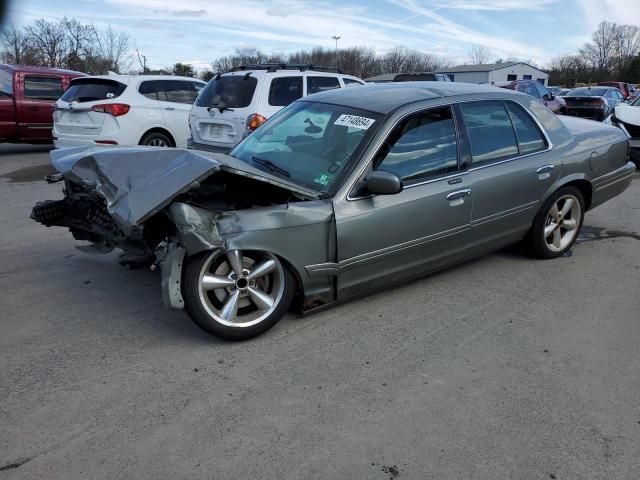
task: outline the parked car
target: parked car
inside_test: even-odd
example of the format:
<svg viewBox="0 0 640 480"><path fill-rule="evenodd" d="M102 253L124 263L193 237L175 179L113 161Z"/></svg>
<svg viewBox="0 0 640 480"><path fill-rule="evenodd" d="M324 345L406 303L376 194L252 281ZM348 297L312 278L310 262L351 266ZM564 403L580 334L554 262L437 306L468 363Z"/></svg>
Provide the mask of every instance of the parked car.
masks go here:
<svg viewBox="0 0 640 480"><path fill-rule="evenodd" d="M555 96L553 93L549 92L545 86L536 80L515 80L517 81L501 82L495 83L495 86L513 90L530 95L538 100L557 114L562 114L566 113L566 105L563 98Z"/></svg>
<svg viewBox="0 0 640 480"><path fill-rule="evenodd" d="M191 133L190 148L213 151L227 152L248 134L252 132L273 115L289 104L302 97L327 90L364 85L362 80L353 76L345 75L334 69L309 65L261 64L244 66L211 79L196 101L191 111L189 119Z"/></svg>
<svg viewBox="0 0 640 480"><path fill-rule="evenodd" d="M53 122L52 115L55 101L59 98L68 87L71 79L84 76L81 72L54 68L32 67L28 66L0 64L0 142L27 143L51 143Z"/></svg>
<svg viewBox="0 0 640 480"><path fill-rule="evenodd" d="M601 121L611 114L615 106L623 101L623 97L620 91L614 87L602 86L575 88L564 97L567 107L566 114Z"/></svg>
<svg viewBox="0 0 640 480"><path fill-rule="evenodd" d="M634 90L633 86L625 82L611 81L607 81L603 82L598 82L598 86L609 86L617 88L622 94L625 100L629 98L629 96L633 94Z"/></svg>
<svg viewBox="0 0 640 480"><path fill-rule="evenodd" d="M631 183L635 168L627 159L628 140L621 130L605 124L554 115L531 96L481 85L431 82L406 82L328 91L297 101L250 135L228 155L190 150L95 148L78 152L52 151L52 164L60 173L50 181L65 180L64 199L36 204L31 217L45 225L68 226L76 239L94 242L99 253L118 247L136 256L144 255L161 269L163 297L169 308L185 309L199 326L216 336L243 340L268 330L286 313L296 294L304 312L414 278L524 240L538 258L559 258L571 248L579 234L585 212L622 193Z"/></svg>
<svg viewBox="0 0 640 480"><path fill-rule="evenodd" d="M162 75L105 75L73 79L69 88L57 102L54 117L54 142L57 148L88 145L121 145L125 146L142 145L162 147L186 147L189 134L188 121L189 112L199 92L205 86L205 82L194 78Z"/></svg>
<svg viewBox="0 0 640 480"><path fill-rule="evenodd" d="M555 96L556 96L563 90L561 87L555 86L547 86L546 88L548 91L549 92Z"/></svg>
<svg viewBox="0 0 640 480"><path fill-rule="evenodd" d="M625 132L629 136L630 158L636 165L640 169L640 97L638 97L630 104L621 103L615 106L613 113L604 122L616 126Z"/></svg>
<svg viewBox="0 0 640 480"><path fill-rule="evenodd" d="M371 77L364 79L368 83L383 83L396 82L419 81L437 81L450 82L452 81L449 76L444 74L431 72L415 72L411 73L389 73Z"/></svg>
<svg viewBox="0 0 640 480"><path fill-rule="evenodd" d="M555 95L561 97L565 97L571 90L570 88L563 88Z"/></svg>

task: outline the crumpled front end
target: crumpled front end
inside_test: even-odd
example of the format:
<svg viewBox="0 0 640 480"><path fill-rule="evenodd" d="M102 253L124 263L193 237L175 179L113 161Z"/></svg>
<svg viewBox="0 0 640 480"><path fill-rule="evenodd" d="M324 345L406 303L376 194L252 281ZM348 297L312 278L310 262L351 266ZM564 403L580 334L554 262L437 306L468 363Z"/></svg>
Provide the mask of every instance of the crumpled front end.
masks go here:
<svg viewBox="0 0 640 480"><path fill-rule="evenodd" d="M103 254L117 248L124 251L120 262L134 266L158 265L162 271L163 298L168 308L181 309L184 305L180 289L182 267L187 257L206 250L242 248L268 251L285 258L295 267L324 262L335 257L335 245L330 239L335 235L332 229L333 211L331 201L315 199L313 193L252 168L233 163L235 159L223 155L189 150L148 148L101 148L55 150L51 153L52 164L60 174L51 177L48 181L64 181L64 199L40 202L34 206L31 217L46 226L68 227L75 239L90 241L91 245L78 248ZM331 286L315 284L312 279L308 284L311 290L330 290Z"/></svg>

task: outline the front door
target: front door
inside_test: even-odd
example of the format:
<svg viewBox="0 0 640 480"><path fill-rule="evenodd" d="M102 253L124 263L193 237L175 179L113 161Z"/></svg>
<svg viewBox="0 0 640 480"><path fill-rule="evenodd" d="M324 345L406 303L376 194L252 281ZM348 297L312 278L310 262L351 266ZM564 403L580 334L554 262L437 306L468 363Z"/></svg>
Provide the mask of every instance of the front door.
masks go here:
<svg viewBox="0 0 640 480"><path fill-rule="evenodd" d="M448 263L461 254L465 247L465 239L470 223L473 193L460 169L458 139L451 107L441 107L414 114L403 120L394 128L374 158L372 169L392 172L403 180L404 190L394 195L371 195L357 185L347 199L336 201L334 206L336 218L338 262L338 297L342 298L436 269Z"/></svg>
<svg viewBox="0 0 640 480"><path fill-rule="evenodd" d="M514 241L523 236L530 228L534 217L540 207L540 201L560 175L561 163L560 158L549 150L549 142L531 115L518 103L511 101L482 101L459 104L468 136L472 155L471 166L466 176L474 192L474 203L470 236L470 253L492 249Z"/></svg>

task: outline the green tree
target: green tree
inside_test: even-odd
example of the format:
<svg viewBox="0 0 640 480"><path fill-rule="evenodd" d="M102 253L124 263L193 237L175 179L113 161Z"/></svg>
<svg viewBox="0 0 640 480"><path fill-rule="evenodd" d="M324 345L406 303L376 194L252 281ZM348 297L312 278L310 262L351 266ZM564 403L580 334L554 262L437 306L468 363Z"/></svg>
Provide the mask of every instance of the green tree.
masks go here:
<svg viewBox="0 0 640 480"><path fill-rule="evenodd" d="M178 62L178 63L174 64L172 68L172 73L175 75L190 77L195 77L195 71L192 65L182 63Z"/></svg>

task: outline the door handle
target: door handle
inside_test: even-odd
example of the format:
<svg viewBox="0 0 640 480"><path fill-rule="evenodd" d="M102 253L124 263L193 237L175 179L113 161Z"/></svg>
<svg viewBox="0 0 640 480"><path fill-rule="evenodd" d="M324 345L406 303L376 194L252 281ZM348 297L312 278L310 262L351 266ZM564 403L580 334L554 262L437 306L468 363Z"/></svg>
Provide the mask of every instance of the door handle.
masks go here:
<svg viewBox="0 0 640 480"><path fill-rule="evenodd" d="M461 190L449 193L446 197L449 201L460 199L461 199L471 194L471 189L464 189L462 190Z"/></svg>
<svg viewBox="0 0 640 480"><path fill-rule="evenodd" d="M163 109L171 111L175 110L175 108L173 107L166 107Z"/></svg>
<svg viewBox="0 0 640 480"><path fill-rule="evenodd" d="M548 164L550 165L545 165L540 167L536 170L536 174L537 174L539 179L542 180L549 178L550 176L551 171L555 168L554 165Z"/></svg>
<svg viewBox="0 0 640 480"><path fill-rule="evenodd" d="M29 109L27 110L34 111L38 111L39 109L39 107L32 106L27 108Z"/></svg>

